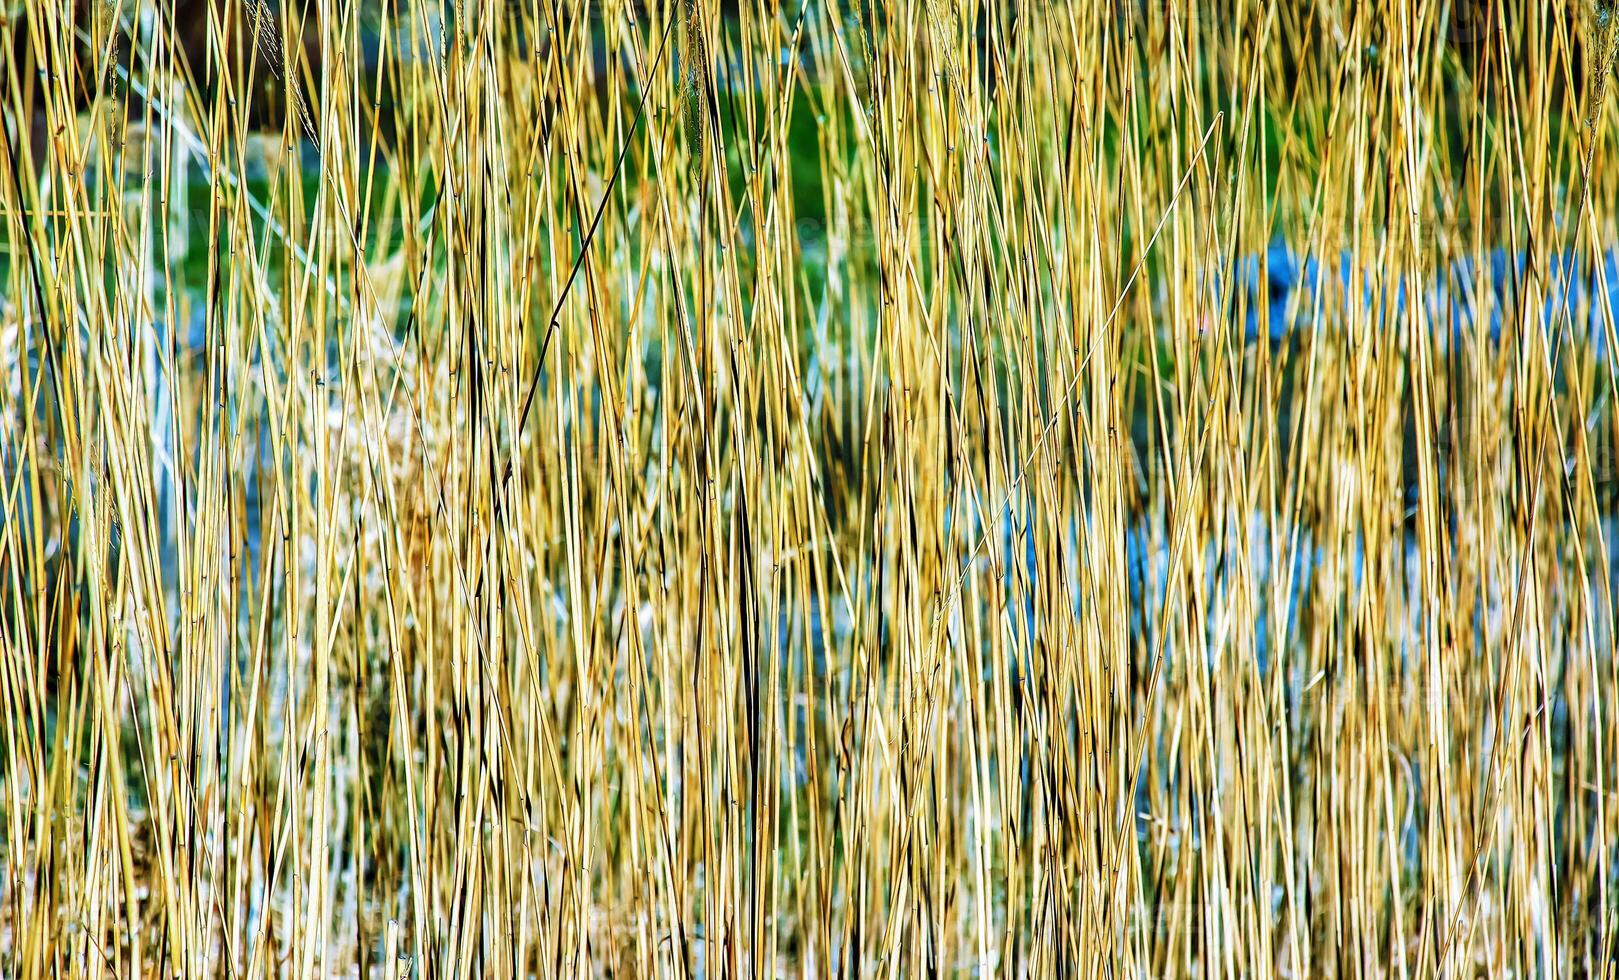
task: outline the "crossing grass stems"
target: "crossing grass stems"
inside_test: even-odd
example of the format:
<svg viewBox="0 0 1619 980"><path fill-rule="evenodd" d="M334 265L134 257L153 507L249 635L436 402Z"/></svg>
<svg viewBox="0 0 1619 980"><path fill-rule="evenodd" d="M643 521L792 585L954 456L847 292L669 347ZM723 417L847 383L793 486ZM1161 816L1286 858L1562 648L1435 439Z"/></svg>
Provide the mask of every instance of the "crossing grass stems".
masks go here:
<svg viewBox="0 0 1619 980"><path fill-rule="evenodd" d="M121 0L87 18L72 4L8 4L0 31L81 70L0 73L0 932L0 976L440 977L1602 975L1614 972L1616 397L1613 317L1541 313L1551 255L1594 263L1616 236L1608 10L1531 4L1112 3L828 2L313 0L303 12L252 0L209 3L205 86L160 5ZM1391 318L1357 301L1498 249L1529 257L1503 326L1412 302ZM1251 343L1242 325L1271 298L1208 288L1277 238L1338 265L1286 313L1307 326ZM277 132L252 130L251 59L228 24L248 25L294 96ZM278 42L307 18L322 56Z"/></svg>

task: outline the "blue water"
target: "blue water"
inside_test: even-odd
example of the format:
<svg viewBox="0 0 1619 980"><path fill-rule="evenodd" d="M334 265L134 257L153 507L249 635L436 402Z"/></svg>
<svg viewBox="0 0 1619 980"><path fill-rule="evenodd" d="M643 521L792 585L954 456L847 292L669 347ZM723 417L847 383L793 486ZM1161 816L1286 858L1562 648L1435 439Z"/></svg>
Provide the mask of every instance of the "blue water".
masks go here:
<svg viewBox="0 0 1619 980"><path fill-rule="evenodd" d="M1608 334L1619 299L1619 251L1609 249L1597 262L1569 252L1553 254L1542 263L1531 264L1527 253L1493 249L1480 262L1469 256L1452 261L1421 286L1420 294L1436 340L1462 342L1483 327L1483 335L1492 343L1500 342L1504 324L1515 320L1538 284L1540 323L1560 331L1566 311L1570 341L1588 346L1599 361L1608 358ZM1376 283L1377 271L1368 267L1357 270L1353 253L1345 251L1330 261L1313 254L1300 253L1278 240L1261 253L1246 255L1212 277L1213 297L1235 317L1240 317L1248 344L1266 338L1275 344L1334 317L1350 313L1347 298L1360 294L1362 325L1383 327L1398 325L1415 290L1405 278L1391 283Z"/></svg>

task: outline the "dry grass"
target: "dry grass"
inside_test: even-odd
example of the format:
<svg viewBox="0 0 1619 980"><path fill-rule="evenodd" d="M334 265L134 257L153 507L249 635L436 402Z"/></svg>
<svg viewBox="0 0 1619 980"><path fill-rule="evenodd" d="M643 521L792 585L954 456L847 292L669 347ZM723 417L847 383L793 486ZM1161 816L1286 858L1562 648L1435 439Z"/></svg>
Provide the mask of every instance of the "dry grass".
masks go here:
<svg viewBox="0 0 1619 980"><path fill-rule="evenodd" d="M319 45L260 47L301 31L277 4L12 3L0 36L0 800L0 976L559 976L1614 976L1619 907L1615 622L1619 373L1607 285L1563 304L1550 275L1565 254L1590 268L1618 238L1609 73L1615 21L1602 8L1522 3L844 2L318 0L306 28ZM1321 262L1317 290L1228 289L1276 237ZM1480 297L1370 306L1346 296L1418 295L1459 267L1479 271ZM248 126L266 84L289 110L268 138ZM1518 288L1488 283L1494 249L1527 256ZM178 56L182 31L203 25L205 62ZM25 45L54 68L26 71Z"/></svg>

